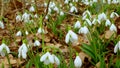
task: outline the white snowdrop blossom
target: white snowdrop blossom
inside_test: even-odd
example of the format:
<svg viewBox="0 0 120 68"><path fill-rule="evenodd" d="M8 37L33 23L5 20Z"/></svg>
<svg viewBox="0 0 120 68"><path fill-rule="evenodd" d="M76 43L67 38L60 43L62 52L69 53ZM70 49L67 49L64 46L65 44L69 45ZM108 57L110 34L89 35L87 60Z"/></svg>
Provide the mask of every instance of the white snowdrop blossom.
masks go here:
<svg viewBox="0 0 120 68"><path fill-rule="evenodd" d="M34 17L37 18L38 18L38 14L35 14Z"/></svg>
<svg viewBox="0 0 120 68"><path fill-rule="evenodd" d="M27 31L25 31L25 34L28 35L30 33Z"/></svg>
<svg viewBox="0 0 120 68"><path fill-rule="evenodd" d="M120 41L115 45L114 49L114 53L117 53L117 51L120 51Z"/></svg>
<svg viewBox="0 0 120 68"><path fill-rule="evenodd" d="M80 34L81 33L85 34L89 33L89 31L87 27L85 26L83 27L81 27L78 32Z"/></svg>
<svg viewBox="0 0 120 68"><path fill-rule="evenodd" d="M41 33L39 34L44 33L45 33L44 29L40 27L37 32L37 33Z"/></svg>
<svg viewBox="0 0 120 68"><path fill-rule="evenodd" d="M35 10L34 6L31 6L29 9L30 12L35 12Z"/></svg>
<svg viewBox="0 0 120 68"><path fill-rule="evenodd" d="M89 10L87 10L83 12L82 16L82 20L84 20L88 17L92 18L91 17L91 14Z"/></svg>
<svg viewBox="0 0 120 68"><path fill-rule="evenodd" d="M57 12L58 14L59 12L59 11L58 7L55 6L53 10Z"/></svg>
<svg viewBox="0 0 120 68"><path fill-rule="evenodd" d="M78 41L78 37L76 33L75 33L71 30L69 30L65 38L65 42L68 43L70 42L73 43L77 41Z"/></svg>
<svg viewBox="0 0 120 68"><path fill-rule="evenodd" d="M110 30L113 31L117 32L117 28L113 23L110 27Z"/></svg>
<svg viewBox="0 0 120 68"><path fill-rule="evenodd" d="M30 14L29 14L25 12L22 16L22 20L26 23L27 22L29 22L30 18Z"/></svg>
<svg viewBox="0 0 120 68"><path fill-rule="evenodd" d="M118 17L120 16L115 12L113 12L110 14L110 18L114 18L115 16Z"/></svg>
<svg viewBox="0 0 120 68"><path fill-rule="evenodd" d="M77 21L74 26L74 28L80 28L81 26L80 21Z"/></svg>
<svg viewBox="0 0 120 68"><path fill-rule="evenodd" d="M42 44L38 41L40 40L35 40L34 45L35 46L40 46Z"/></svg>
<svg viewBox="0 0 120 68"><path fill-rule="evenodd" d="M69 3L69 0L65 0L64 3L67 4Z"/></svg>
<svg viewBox="0 0 120 68"><path fill-rule="evenodd" d="M108 18L105 23L105 26L110 26L111 24L110 20Z"/></svg>
<svg viewBox="0 0 120 68"><path fill-rule="evenodd" d="M16 34L16 36L22 36L22 32L20 31L19 30Z"/></svg>
<svg viewBox="0 0 120 68"><path fill-rule="evenodd" d="M44 6L45 7L47 7L47 3L45 1Z"/></svg>
<svg viewBox="0 0 120 68"><path fill-rule="evenodd" d="M93 0L92 2L99 2L97 0Z"/></svg>
<svg viewBox="0 0 120 68"><path fill-rule="evenodd" d="M9 48L6 44L2 43L0 47L0 53L2 57L4 57L6 53L10 53L10 49Z"/></svg>
<svg viewBox="0 0 120 68"><path fill-rule="evenodd" d="M64 14L64 12L62 11L60 11L60 15L63 16Z"/></svg>
<svg viewBox="0 0 120 68"><path fill-rule="evenodd" d="M78 11L76 7L75 6L71 6L70 11L71 12L76 12L77 14Z"/></svg>
<svg viewBox="0 0 120 68"><path fill-rule="evenodd" d="M90 20L89 19L85 19L85 21L89 24L87 25L92 26L92 24Z"/></svg>
<svg viewBox="0 0 120 68"><path fill-rule="evenodd" d="M22 21L22 19L21 15L17 15L16 18L16 22L18 22Z"/></svg>
<svg viewBox="0 0 120 68"><path fill-rule="evenodd" d="M4 24L1 20L0 23L0 28L4 29L5 27L4 28Z"/></svg>
<svg viewBox="0 0 120 68"><path fill-rule="evenodd" d="M60 64L60 59L59 61L58 57L53 54L52 55L54 59L54 63L58 65Z"/></svg>
<svg viewBox="0 0 120 68"><path fill-rule="evenodd" d="M98 20L101 21L108 19L107 18L106 14L104 12L98 15Z"/></svg>
<svg viewBox="0 0 120 68"><path fill-rule="evenodd" d="M74 61L74 64L76 68L81 68L82 64L82 61L80 57L78 56L77 55Z"/></svg>
<svg viewBox="0 0 120 68"><path fill-rule="evenodd" d="M45 54L41 56L40 60L42 63L43 61L45 65L47 65L51 63L53 64L54 62L54 57L48 52L46 53Z"/></svg>
<svg viewBox="0 0 120 68"><path fill-rule="evenodd" d="M111 5L111 0L107 0L109 5L110 3Z"/></svg>
<svg viewBox="0 0 120 68"><path fill-rule="evenodd" d="M19 59L21 56L24 60L25 59L27 58L27 54L28 50L27 46L24 42L19 48L18 51L18 55Z"/></svg>
<svg viewBox="0 0 120 68"><path fill-rule="evenodd" d="M119 3L118 0L113 0L112 3L115 4Z"/></svg>

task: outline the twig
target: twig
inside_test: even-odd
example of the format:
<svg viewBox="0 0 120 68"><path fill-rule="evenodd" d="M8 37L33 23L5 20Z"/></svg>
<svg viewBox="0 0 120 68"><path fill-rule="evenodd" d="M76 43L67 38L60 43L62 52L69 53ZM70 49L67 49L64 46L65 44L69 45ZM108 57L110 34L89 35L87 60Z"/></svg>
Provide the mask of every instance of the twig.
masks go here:
<svg viewBox="0 0 120 68"><path fill-rule="evenodd" d="M1 8L1 18L3 16L4 6L4 2L3 1L5 0L1 0L2 7Z"/></svg>
<svg viewBox="0 0 120 68"><path fill-rule="evenodd" d="M65 13L73 16L80 17L81 17L81 16L73 14L73 13L62 11Z"/></svg>
<svg viewBox="0 0 120 68"><path fill-rule="evenodd" d="M47 6L45 14L42 20L43 22L45 18L48 13L48 11L49 5L51 0L49 0Z"/></svg>

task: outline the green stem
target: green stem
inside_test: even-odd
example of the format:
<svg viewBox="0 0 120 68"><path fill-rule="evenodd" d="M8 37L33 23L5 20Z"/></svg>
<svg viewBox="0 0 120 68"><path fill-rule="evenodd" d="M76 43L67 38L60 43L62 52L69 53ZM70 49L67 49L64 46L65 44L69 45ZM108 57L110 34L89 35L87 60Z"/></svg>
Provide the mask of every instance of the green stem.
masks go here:
<svg viewBox="0 0 120 68"><path fill-rule="evenodd" d="M6 55L10 68L12 68L10 61L8 54L7 52Z"/></svg>

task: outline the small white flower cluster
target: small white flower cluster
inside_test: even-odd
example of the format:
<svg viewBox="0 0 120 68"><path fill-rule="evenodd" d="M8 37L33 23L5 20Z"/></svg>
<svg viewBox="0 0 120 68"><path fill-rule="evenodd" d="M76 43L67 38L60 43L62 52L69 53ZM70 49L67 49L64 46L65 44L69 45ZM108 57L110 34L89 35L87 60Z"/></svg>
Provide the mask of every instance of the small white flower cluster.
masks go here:
<svg viewBox="0 0 120 68"><path fill-rule="evenodd" d="M19 30L16 34L16 36L22 36L22 32L20 31ZM25 34L28 35L30 33L27 31L25 31Z"/></svg>
<svg viewBox="0 0 120 68"><path fill-rule="evenodd" d="M46 53L45 54L41 56L40 60L42 63L43 61L45 65L47 65L51 63L51 64L55 64L54 63L58 65L60 64L60 59L59 61L58 57L53 54L52 55L48 52Z"/></svg>
<svg viewBox="0 0 120 68"><path fill-rule="evenodd" d="M98 0L84 0L80 1L82 2L86 5L88 5L92 6L92 4L98 2ZM120 1L118 0L100 0L104 3L111 4L116 4L120 3Z"/></svg>

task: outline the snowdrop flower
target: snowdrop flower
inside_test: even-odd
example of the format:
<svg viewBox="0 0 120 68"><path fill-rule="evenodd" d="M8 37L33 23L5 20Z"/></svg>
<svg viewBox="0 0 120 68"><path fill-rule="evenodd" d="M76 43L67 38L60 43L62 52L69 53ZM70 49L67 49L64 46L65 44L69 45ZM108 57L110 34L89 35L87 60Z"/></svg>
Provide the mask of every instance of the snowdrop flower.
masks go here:
<svg viewBox="0 0 120 68"><path fill-rule="evenodd" d="M45 1L44 6L45 7L47 7L47 3Z"/></svg>
<svg viewBox="0 0 120 68"><path fill-rule="evenodd" d="M106 14L104 12L98 15L98 20L100 21L108 19L107 18Z"/></svg>
<svg viewBox="0 0 120 68"><path fill-rule="evenodd" d="M37 33L41 33L39 34L44 33L45 33L44 29L43 29L40 27L37 32Z"/></svg>
<svg viewBox="0 0 120 68"><path fill-rule="evenodd" d="M36 18L38 18L38 15L36 14L33 16Z"/></svg>
<svg viewBox="0 0 120 68"><path fill-rule="evenodd" d="M110 26L111 24L110 20L108 18L105 23L105 26Z"/></svg>
<svg viewBox="0 0 120 68"><path fill-rule="evenodd" d="M64 12L62 11L60 11L60 16L63 16L64 14Z"/></svg>
<svg viewBox="0 0 120 68"><path fill-rule="evenodd" d="M78 56L77 55L74 61L74 64L76 68L80 68L82 65L82 61L80 57Z"/></svg>
<svg viewBox="0 0 120 68"><path fill-rule="evenodd" d="M93 0L93 2L99 2L97 0Z"/></svg>
<svg viewBox="0 0 120 68"><path fill-rule="evenodd" d="M54 64L55 62L58 66L60 63L60 59L59 61L58 57L53 54L52 55L54 59Z"/></svg>
<svg viewBox="0 0 120 68"><path fill-rule="evenodd" d="M69 3L69 0L65 0L64 3L67 4Z"/></svg>
<svg viewBox="0 0 120 68"><path fill-rule="evenodd" d="M119 2L117 0L113 0L112 2L113 4L117 4Z"/></svg>
<svg viewBox="0 0 120 68"><path fill-rule="evenodd" d="M6 44L2 43L0 47L0 53L2 57L4 57L6 53L10 53L10 49L9 48Z"/></svg>
<svg viewBox="0 0 120 68"><path fill-rule="evenodd" d="M90 20L89 19L85 19L85 21L89 24L87 25L92 26L92 24Z"/></svg>
<svg viewBox="0 0 120 68"><path fill-rule="evenodd" d="M20 59L21 55L23 59L26 59L27 57L28 48L27 47L25 43L24 43L19 47L18 52L18 56Z"/></svg>
<svg viewBox="0 0 120 68"><path fill-rule="evenodd" d="M75 33L71 30L69 30L65 38L65 42L68 43L70 42L75 43L73 42L78 41L78 37L76 33Z"/></svg>
<svg viewBox="0 0 120 68"><path fill-rule="evenodd" d="M24 22L29 22L30 18L30 14L29 14L25 12L22 16L22 20L24 20Z"/></svg>
<svg viewBox="0 0 120 68"><path fill-rule="evenodd" d="M80 28L81 26L80 22L78 21L77 21L74 26L74 28Z"/></svg>
<svg viewBox="0 0 120 68"><path fill-rule="evenodd" d="M22 19L21 15L17 15L16 18L16 22L22 21Z"/></svg>
<svg viewBox="0 0 120 68"><path fill-rule="evenodd" d="M48 14L47 16L46 14L45 19L48 20L49 16L48 18Z"/></svg>
<svg viewBox="0 0 120 68"><path fill-rule="evenodd" d="M106 0L103 0L103 3L106 3Z"/></svg>
<svg viewBox="0 0 120 68"><path fill-rule="evenodd" d="M110 30L113 31L117 32L117 29L115 25L113 23L110 27Z"/></svg>
<svg viewBox="0 0 120 68"><path fill-rule="evenodd" d="M35 12L35 10L34 6L31 6L29 9L30 12Z"/></svg>
<svg viewBox="0 0 120 68"><path fill-rule="evenodd" d="M22 32L20 31L19 30L16 34L16 36L22 36Z"/></svg>
<svg viewBox="0 0 120 68"><path fill-rule="evenodd" d="M40 61L43 62L45 63L43 64L49 65L47 64L54 63L54 57L48 52L46 53L45 54L41 56Z"/></svg>
<svg viewBox="0 0 120 68"><path fill-rule="evenodd" d="M114 18L115 16L118 17L120 16L115 12L113 12L110 14L110 18Z"/></svg>
<svg viewBox="0 0 120 68"><path fill-rule="evenodd" d="M110 3L111 5L111 0L107 0L109 5Z"/></svg>
<svg viewBox="0 0 120 68"><path fill-rule="evenodd" d="M56 6L54 2L50 2L49 6L50 8L54 8Z"/></svg>
<svg viewBox="0 0 120 68"><path fill-rule="evenodd" d="M91 12L90 14L89 10L86 10L82 15L83 18L81 19L84 20L88 17L92 18L91 17Z"/></svg>
<svg viewBox="0 0 120 68"><path fill-rule="evenodd" d="M55 6L53 10L57 12L58 13L59 13L59 9Z"/></svg>
<svg viewBox="0 0 120 68"><path fill-rule="evenodd" d="M28 35L29 34L28 31L25 31L25 34Z"/></svg>
<svg viewBox="0 0 120 68"><path fill-rule="evenodd" d="M0 28L4 29L5 27L4 28L4 24L1 20L0 23Z"/></svg>
<svg viewBox="0 0 120 68"><path fill-rule="evenodd" d="M114 49L114 53L117 53L118 49L120 52L120 41L115 45Z"/></svg>
<svg viewBox="0 0 120 68"><path fill-rule="evenodd" d="M42 44L38 41L40 40L35 40L34 45L35 46L40 46Z"/></svg>
<svg viewBox="0 0 120 68"><path fill-rule="evenodd" d="M89 31L87 27L85 26L83 27L81 27L78 32L80 35L80 33L87 34Z"/></svg>
<svg viewBox="0 0 120 68"><path fill-rule="evenodd" d="M71 6L70 11L71 12L78 12L77 8L75 6Z"/></svg>

